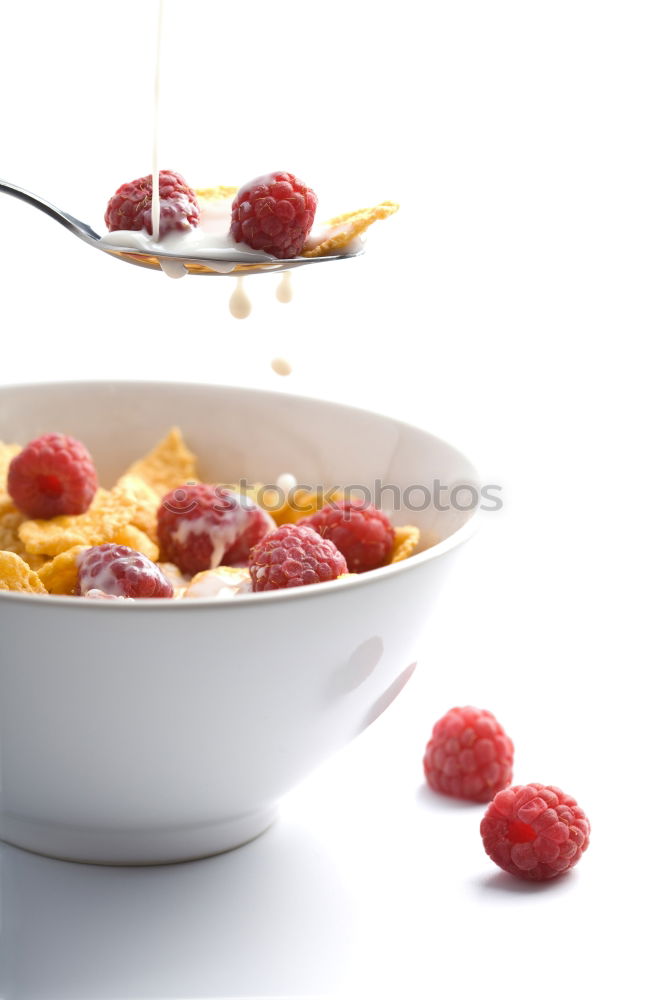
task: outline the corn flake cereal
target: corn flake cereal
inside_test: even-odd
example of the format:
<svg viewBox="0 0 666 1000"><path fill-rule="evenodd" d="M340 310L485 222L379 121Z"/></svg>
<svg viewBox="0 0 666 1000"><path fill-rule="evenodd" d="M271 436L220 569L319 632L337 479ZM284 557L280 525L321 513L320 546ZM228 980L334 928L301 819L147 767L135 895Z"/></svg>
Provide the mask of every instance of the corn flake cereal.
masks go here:
<svg viewBox="0 0 666 1000"><path fill-rule="evenodd" d="M20 556L13 552L5 551L0 551L0 590L36 594L47 594L46 589L39 577Z"/></svg>
<svg viewBox="0 0 666 1000"><path fill-rule="evenodd" d="M155 542L157 541L157 514L160 503L160 497L154 489L144 480L134 474L125 474L118 481L116 485L132 495L136 502L136 509L132 519L132 524L146 534Z"/></svg>
<svg viewBox="0 0 666 1000"><path fill-rule="evenodd" d="M399 206L395 202L387 201L372 207L343 214L328 220L317 234L311 234L306 243L302 256L307 257L318 257L333 253L342 249L349 244L352 240L361 235L376 221L387 218L398 210Z"/></svg>
<svg viewBox="0 0 666 1000"><path fill-rule="evenodd" d="M196 456L186 446L179 428L172 428L165 438L146 456L133 463L122 478L132 476L141 480L151 488L160 499L168 492L186 483L197 480Z"/></svg>
<svg viewBox="0 0 666 1000"><path fill-rule="evenodd" d="M418 545L420 537L420 531L418 527L408 525L396 527L395 531L393 547L389 563L396 563L405 559L414 553Z"/></svg>
<svg viewBox="0 0 666 1000"><path fill-rule="evenodd" d="M233 198L238 191L238 187L220 185L215 187L203 189L194 189L197 197L204 200L216 200L229 199Z"/></svg>
<svg viewBox="0 0 666 1000"><path fill-rule="evenodd" d="M159 557L159 547L149 536L138 528L133 522L122 526L114 535L111 540L115 544L126 546L136 551L140 552L153 562L157 561Z"/></svg>
<svg viewBox="0 0 666 1000"><path fill-rule="evenodd" d="M72 595L77 585L78 579L78 568L77 557L88 547L84 545L78 545L58 555L53 559L43 565L38 572L38 576L48 592L52 594L65 595Z"/></svg>
<svg viewBox="0 0 666 1000"><path fill-rule="evenodd" d="M296 489L285 500L281 507L269 511L278 526L289 523L296 523L302 518L309 516L327 505L343 499L343 494L334 490L311 492ZM270 503L269 494L266 493L266 502Z"/></svg>
<svg viewBox="0 0 666 1000"><path fill-rule="evenodd" d="M0 550L7 550L22 554L24 547L19 537L18 532L19 526L25 521L25 517L9 502L5 505L0 507Z"/></svg>
<svg viewBox="0 0 666 1000"><path fill-rule="evenodd" d="M0 511L4 502L10 502L6 487L8 470L12 459L22 450L21 446L17 444L6 444L0 440Z"/></svg>
<svg viewBox="0 0 666 1000"><path fill-rule="evenodd" d="M103 544L112 540L121 528L131 523L138 505L133 494L126 491L121 487L115 487L112 491L98 490L91 506L85 513L78 515L63 515L47 520L29 520L22 523L17 531L28 553L55 556L79 544L90 546Z"/></svg>

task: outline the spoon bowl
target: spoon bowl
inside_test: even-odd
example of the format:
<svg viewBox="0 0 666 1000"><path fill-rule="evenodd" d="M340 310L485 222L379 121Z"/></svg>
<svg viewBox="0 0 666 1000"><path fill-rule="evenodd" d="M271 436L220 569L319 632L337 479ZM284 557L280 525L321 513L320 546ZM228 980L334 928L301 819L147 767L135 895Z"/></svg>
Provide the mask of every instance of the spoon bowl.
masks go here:
<svg viewBox="0 0 666 1000"><path fill-rule="evenodd" d="M300 257L284 259L272 258L260 261L249 251L243 251L240 247L236 256L231 257L227 254L222 258L201 255L189 256L165 252L145 253L130 247L124 247L109 243L88 225L37 195L7 181L0 180L0 193L4 193L24 201L48 215L90 246L127 263L154 270L161 270L175 277L185 273L200 275L232 275L237 277L257 273L286 271L306 265L337 260L351 259L365 253L362 248L341 253L315 257Z"/></svg>

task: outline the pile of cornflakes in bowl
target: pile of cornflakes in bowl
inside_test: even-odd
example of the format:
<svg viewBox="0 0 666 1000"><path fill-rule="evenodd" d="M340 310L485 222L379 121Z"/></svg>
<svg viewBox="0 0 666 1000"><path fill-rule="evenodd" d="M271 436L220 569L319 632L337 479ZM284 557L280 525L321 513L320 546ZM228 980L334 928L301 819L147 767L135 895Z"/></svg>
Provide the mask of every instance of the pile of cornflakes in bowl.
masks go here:
<svg viewBox="0 0 666 1000"><path fill-rule="evenodd" d="M128 601L140 598L229 598L247 593L277 590L348 578L409 557L419 547L419 529L412 526L393 526L385 513L362 500L322 488L315 493L297 486L287 491L257 483L225 486L199 482L196 457L188 448L179 429L174 427L148 454L131 464L110 490L99 487L93 459L80 441L62 434L46 434L25 445L0 443L0 591Z"/></svg>

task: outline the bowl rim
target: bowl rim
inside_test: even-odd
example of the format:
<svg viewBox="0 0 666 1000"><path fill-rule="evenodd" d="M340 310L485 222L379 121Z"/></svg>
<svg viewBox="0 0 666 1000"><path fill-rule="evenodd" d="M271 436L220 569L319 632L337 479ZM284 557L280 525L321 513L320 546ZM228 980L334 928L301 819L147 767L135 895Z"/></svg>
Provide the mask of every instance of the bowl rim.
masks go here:
<svg viewBox="0 0 666 1000"><path fill-rule="evenodd" d="M241 594L227 600L214 597L192 599L187 601L159 598L144 598L130 602L122 601L104 601L67 595L46 595L0 590L0 602L25 602L41 607L65 606L71 608L125 608L125 613L136 614L135 605L139 604L142 609L167 613L175 604L193 610L215 607L221 614L226 609L253 606L261 602L277 602L292 599L312 599L342 589L365 587L392 575L408 573L427 562L440 557L467 541L479 529L480 511L478 504L465 522L448 537L401 561L383 566L369 572L345 577L344 583L337 579L316 584L278 590ZM36 390L47 387L52 388L76 385L95 387L103 386L162 387L166 389L230 391L247 395L297 400L304 403L330 406L357 416L372 416L387 420L397 428L418 433L448 447L471 467L475 483L479 481L478 471L466 455L445 439L429 430L382 412L322 398L280 390L231 385L223 383L177 381L158 379L80 379L76 378L0 384L0 396L7 390Z"/></svg>

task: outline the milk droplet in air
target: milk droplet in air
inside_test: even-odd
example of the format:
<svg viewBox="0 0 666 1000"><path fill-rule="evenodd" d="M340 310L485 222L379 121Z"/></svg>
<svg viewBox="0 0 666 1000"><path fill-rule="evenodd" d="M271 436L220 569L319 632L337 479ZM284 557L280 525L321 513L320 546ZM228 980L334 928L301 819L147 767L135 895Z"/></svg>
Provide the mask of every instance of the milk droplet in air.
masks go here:
<svg viewBox="0 0 666 1000"><path fill-rule="evenodd" d="M293 297L293 290L291 280L291 272L287 270L283 274L282 278L276 290L276 297L279 302L284 303L290 303Z"/></svg>
<svg viewBox="0 0 666 1000"><path fill-rule="evenodd" d="M231 314L234 318L241 319L247 318L251 312L251 302L243 286L243 277L238 277L235 289L229 301L229 307Z"/></svg>
<svg viewBox="0 0 666 1000"><path fill-rule="evenodd" d="M281 376L289 376L292 372L292 367L288 360L282 357L277 357L272 360L271 365L272 368L275 373Z"/></svg>
<svg viewBox="0 0 666 1000"><path fill-rule="evenodd" d="M276 478L276 487L281 490L286 494L297 486L297 479L292 473L283 473Z"/></svg>

